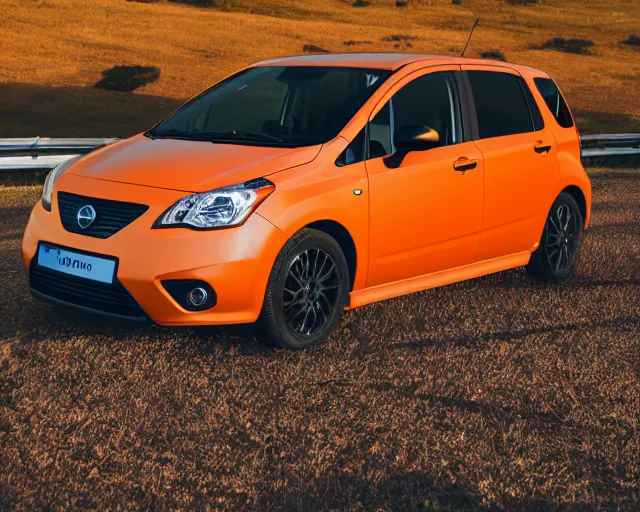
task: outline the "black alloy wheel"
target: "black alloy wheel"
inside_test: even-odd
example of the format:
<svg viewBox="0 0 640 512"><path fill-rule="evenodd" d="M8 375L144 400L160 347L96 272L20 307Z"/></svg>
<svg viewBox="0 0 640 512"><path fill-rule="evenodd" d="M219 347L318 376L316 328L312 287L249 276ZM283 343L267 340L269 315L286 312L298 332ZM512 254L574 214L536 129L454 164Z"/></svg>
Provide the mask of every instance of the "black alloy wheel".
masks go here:
<svg viewBox="0 0 640 512"><path fill-rule="evenodd" d="M577 245L577 216L573 214L571 207L567 204L561 204L552 210L549 216L545 247L548 259L554 272L563 272L571 267Z"/></svg>
<svg viewBox="0 0 640 512"><path fill-rule="evenodd" d="M578 263L581 248L584 225L584 220L580 210L574 198L566 193L561 193L555 201L549 211L539 247L532 255L529 263L526 268L531 275L547 282L560 282L569 278Z"/></svg>
<svg viewBox="0 0 640 512"><path fill-rule="evenodd" d="M276 259L269 278L262 311L254 329L254 334L258 340L282 348L301 349L326 340L333 329L339 324L344 307L347 303L349 290L349 271L344 254L336 240L324 232L313 229L305 228L294 235L285 245Z"/></svg>
<svg viewBox="0 0 640 512"><path fill-rule="evenodd" d="M329 254L320 248L312 247L299 254L291 263L285 282L283 290L283 306L286 322L291 331L302 336L312 336L323 328L331 317L340 300L340 290L342 286L338 277L336 264Z"/></svg>

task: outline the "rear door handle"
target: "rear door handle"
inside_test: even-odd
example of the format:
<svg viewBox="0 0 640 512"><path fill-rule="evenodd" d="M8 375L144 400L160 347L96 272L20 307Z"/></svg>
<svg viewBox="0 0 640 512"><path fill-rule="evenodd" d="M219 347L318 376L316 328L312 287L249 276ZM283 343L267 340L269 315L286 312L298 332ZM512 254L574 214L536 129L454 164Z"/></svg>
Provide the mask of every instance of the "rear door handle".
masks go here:
<svg viewBox="0 0 640 512"><path fill-rule="evenodd" d="M546 153L548 153L551 149L551 145L547 145L542 141L537 141L534 146L534 151L539 154Z"/></svg>
<svg viewBox="0 0 640 512"><path fill-rule="evenodd" d="M454 162L453 167L455 171L464 172L473 169L477 167L477 160L473 159L469 159L466 157L460 157Z"/></svg>

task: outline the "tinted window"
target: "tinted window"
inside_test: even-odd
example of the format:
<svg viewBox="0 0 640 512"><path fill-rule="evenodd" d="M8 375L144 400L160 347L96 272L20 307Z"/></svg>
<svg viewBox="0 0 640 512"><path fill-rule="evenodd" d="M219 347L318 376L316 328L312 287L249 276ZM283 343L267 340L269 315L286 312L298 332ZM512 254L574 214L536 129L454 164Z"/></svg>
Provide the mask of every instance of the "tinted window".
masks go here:
<svg viewBox="0 0 640 512"><path fill-rule="evenodd" d="M370 122L369 137L370 141L369 158L375 158L391 154L395 151L392 134L404 126L419 125L426 126L436 130L440 136L440 146L455 144L461 140L461 128L459 103L454 78L451 73L432 73L418 78L408 84L395 94L391 99L376 115Z"/></svg>
<svg viewBox="0 0 640 512"><path fill-rule="evenodd" d="M573 127L573 120L567 105L554 82L550 79L542 78L535 78L534 82L549 109L554 116L561 127L568 128Z"/></svg>
<svg viewBox="0 0 640 512"><path fill-rule="evenodd" d="M451 145L459 141L456 131L460 124L458 118L458 104L452 73L432 73L416 79L405 86L395 94L392 100L394 132L405 126L416 125L427 126L437 131L440 136L439 146Z"/></svg>
<svg viewBox="0 0 640 512"><path fill-rule="evenodd" d="M387 155L393 153L394 149L391 137L391 110L390 106L392 101L391 99L375 116L370 123L369 132L370 145L369 154L369 158L375 158Z"/></svg>
<svg viewBox="0 0 640 512"><path fill-rule="evenodd" d="M530 111L535 131L538 131L544 128L544 121L542 115L535 99L529 87L523 79L521 82L522 90L525 95Z"/></svg>
<svg viewBox="0 0 640 512"><path fill-rule="evenodd" d="M297 146L319 144L334 138L373 93L389 75L390 71L358 68L311 66L267 66L248 69L220 83L188 103L174 114L147 134L152 137L162 137L272 145Z"/></svg>
<svg viewBox="0 0 640 512"><path fill-rule="evenodd" d="M521 78L515 75L505 73L486 71L469 71L468 74L473 94L478 121L480 138L490 138L534 131L534 127L531 113L521 86Z"/></svg>
<svg viewBox="0 0 640 512"><path fill-rule="evenodd" d="M365 148L366 130L364 127L349 145L336 160L336 165L341 167L342 166L348 165L363 161L365 157Z"/></svg>

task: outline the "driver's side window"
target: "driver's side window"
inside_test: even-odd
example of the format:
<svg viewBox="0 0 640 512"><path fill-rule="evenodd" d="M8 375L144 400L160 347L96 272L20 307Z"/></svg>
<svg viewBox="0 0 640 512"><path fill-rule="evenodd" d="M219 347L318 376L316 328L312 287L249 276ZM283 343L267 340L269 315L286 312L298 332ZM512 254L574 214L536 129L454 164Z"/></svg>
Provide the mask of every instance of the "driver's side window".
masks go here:
<svg viewBox="0 0 640 512"><path fill-rule="evenodd" d="M460 105L457 88L453 72L435 72L417 78L400 89L383 107L368 124L368 130L363 129L335 163L340 166L348 165L370 159L380 158L395 153L394 134L403 127L414 126L428 127L438 132L439 140L435 147L451 145L462 142L462 128L460 116ZM365 139L365 131L368 131L368 149Z"/></svg>
<svg viewBox="0 0 640 512"><path fill-rule="evenodd" d="M460 108L454 76L452 72L436 72L419 77L406 85L393 96L389 101L376 115L369 124L369 158L376 158L395 153L393 134L402 128L408 126L423 126L431 128L439 133L439 141L436 147L451 145L461 142Z"/></svg>

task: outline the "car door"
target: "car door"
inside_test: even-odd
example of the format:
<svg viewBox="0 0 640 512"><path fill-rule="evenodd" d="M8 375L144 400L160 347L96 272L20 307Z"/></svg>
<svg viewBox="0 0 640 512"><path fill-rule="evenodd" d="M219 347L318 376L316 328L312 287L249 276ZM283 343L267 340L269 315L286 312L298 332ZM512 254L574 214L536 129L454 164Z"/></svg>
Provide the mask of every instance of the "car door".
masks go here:
<svg viewBox="0 0 640 512"><path fill-rule="evenodd" d="M505 67L463 65L462 69L468 79L477 119L477 135L475 143L484 158L484 208L482 234L478 257L479 261L533 250L539 241L542 228L560 178L559 168L556 157L556 141L550 130L546 128L536 103L525 81L516 71Z"/></svg>
<svg viewBox="0 0 640 512"><path fill-rule="evenodd" d="M481 230L483 187L483 166L481 154L472 141L466 141L467 134L463 129L457 81L458 66L439 66L414 73L399 81L387 94L371 115L369 126L369 148L366 166L369 182L370 220L370 247L367 286L374 286L423 275L476 262ZM402 126L427 126L439 132L440 140L437 146L427 150L410 152L399 161L392 138Z"/></svg>

